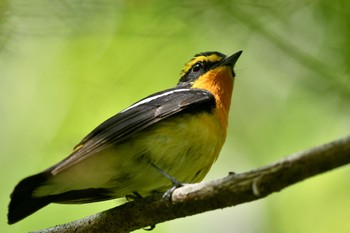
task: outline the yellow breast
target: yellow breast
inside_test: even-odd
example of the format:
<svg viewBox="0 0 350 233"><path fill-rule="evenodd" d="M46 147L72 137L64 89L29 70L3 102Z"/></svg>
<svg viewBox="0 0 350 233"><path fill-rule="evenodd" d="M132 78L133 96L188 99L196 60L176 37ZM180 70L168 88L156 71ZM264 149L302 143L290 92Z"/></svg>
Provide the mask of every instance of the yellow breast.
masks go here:
<svg viewBox="0 0 350 233"><path fill-rule="evenodd" d="M222 134L223 128L217 118L211 113L204 112L196 114L184 114L170 118L136 134L124 143L119 144L112 147L86 159L53 177L50 182L36 190L35 196L53 195L74 189L79 189L104 187L113 190L115 197L122 197L136 191L142 195L147 195L155 191L164 191L171 187L172 183L149 164L154 163L161 169L181 182L188 183L201 181L207 173L219 154L225 139Z"/></svg>

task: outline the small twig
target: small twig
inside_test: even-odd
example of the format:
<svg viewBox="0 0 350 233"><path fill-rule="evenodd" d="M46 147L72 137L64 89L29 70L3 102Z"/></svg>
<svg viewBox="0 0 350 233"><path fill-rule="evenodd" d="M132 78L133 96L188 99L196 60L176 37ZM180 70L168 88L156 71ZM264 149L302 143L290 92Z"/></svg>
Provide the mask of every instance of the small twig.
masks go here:
<svg viewBox="0 0 350 233"><path fill-rule="evenodd" d="M128 232L174 219L204 212L210 210L232 206L251 201L263 198L272 193L277 192L293 184L308 178L344 165L350 163L350 136L343 138L290 156L271 165L247 172L239 174L230 174L229 176L216 180L194 184L189 184L175 190L172 196L173 205L167 206L162 202L162 195L156 195L136 200L76 221L35 232L35 233L56 232Z"/></svg>

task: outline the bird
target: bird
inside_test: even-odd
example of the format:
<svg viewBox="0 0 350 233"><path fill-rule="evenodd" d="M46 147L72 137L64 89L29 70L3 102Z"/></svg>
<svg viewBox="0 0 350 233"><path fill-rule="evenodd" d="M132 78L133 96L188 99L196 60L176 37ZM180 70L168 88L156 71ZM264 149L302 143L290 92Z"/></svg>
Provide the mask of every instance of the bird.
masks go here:
<svg viewBox="0 0 350 233"><path fill-rule="evenodd" d="M23 179L15 187L11 195L8 210L8 224L13 224L25 218L51 203L76 204L81 204L126 197L130 195L134 195L142 197L161 192L169 196L177 188L186 183L193 183L202 181L219 155L226 138L235 74L234 66L243 51L239 51L229 56L215 51L197 53L190 61L186 63L180 74L180 78L176 86L150 95L133 104L105 121L94 129L76 145L70 154L63 160L43 171Z"/></svg>

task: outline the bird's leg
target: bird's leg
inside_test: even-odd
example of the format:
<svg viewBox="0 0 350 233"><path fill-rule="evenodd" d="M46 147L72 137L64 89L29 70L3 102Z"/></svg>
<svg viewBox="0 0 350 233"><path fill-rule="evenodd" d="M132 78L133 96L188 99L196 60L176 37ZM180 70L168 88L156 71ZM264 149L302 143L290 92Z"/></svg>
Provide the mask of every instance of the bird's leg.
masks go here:
<svg viewBox="0 0 350 233"><path fill-rule="evenodd" d="M183 184L170 175L153 163L150 164L159 172L164 176L170 180L172 182L173 186L164 193L162 197L163 202L166 203L169 201L171 201L172 193L178 188L182 186L183 186Z"/></svg>

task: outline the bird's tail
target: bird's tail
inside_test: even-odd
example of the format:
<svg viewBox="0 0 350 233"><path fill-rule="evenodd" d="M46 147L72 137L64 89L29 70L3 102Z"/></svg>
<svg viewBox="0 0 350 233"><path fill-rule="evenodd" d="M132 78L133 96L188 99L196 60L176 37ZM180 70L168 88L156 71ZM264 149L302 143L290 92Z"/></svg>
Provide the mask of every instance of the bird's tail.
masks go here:
<svg viewBox="0 0 350 233"><path fill-rule="evenodd" d="M54 196L38 197L33 197L32 193L36 188L40 186L47 181L49 175L45 172L44 172L26 178L21 181L15 188L11 196L11 200L9 205L8 214L8 223L13 224L19 221L35 212L40 209L49 204L54 200Z"/></svg>

